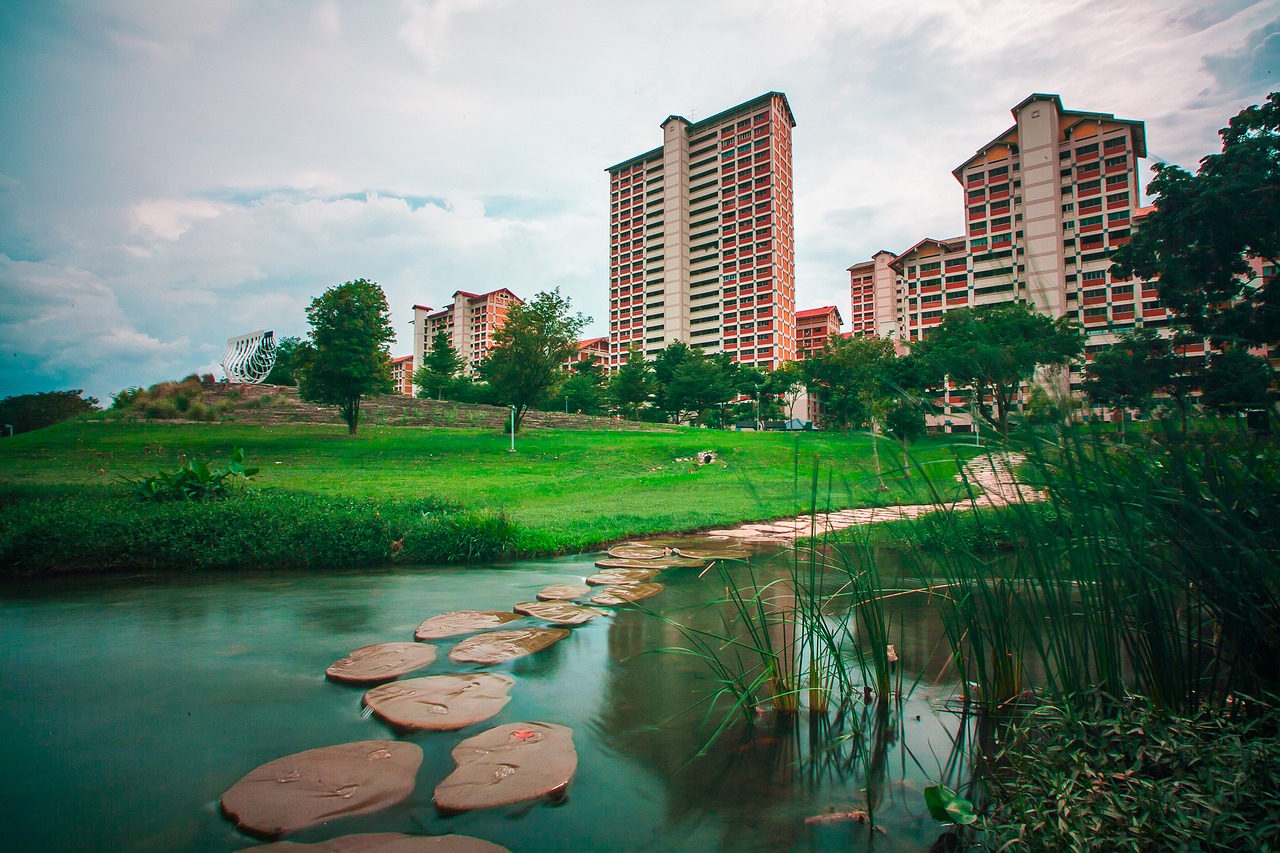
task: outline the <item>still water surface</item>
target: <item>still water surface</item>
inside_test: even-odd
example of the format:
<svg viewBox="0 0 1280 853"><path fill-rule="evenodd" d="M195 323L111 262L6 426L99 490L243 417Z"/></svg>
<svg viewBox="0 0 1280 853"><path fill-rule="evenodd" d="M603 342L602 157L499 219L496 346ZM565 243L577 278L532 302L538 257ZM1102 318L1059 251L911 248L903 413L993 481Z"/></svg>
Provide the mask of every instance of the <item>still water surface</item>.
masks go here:
<svg viewBox="0 0 1280 853"><path fill-rule="evenodd" d="M255 766L287 754L324 745L396 736L360 708L363 689L326 682L324 668L360 645L412 639L415 627L430 615L456 609L509 609L551 583L577 582L592 572L597 554L469 568L398 568L379 571L57 579L0 587L0 756L4 782L0 850L230 851L253 845L219 814L218 799L227 788ZM458 833L477 836L520 853L539 851L919 851L939 835L920 794L949 752L956 720L936 708L950 691L930 673L902 707L901 741L889 751L877 815L883 834L852 823L805 824L806 816L863 807L866 776L803 763L808 740L764 723L751 735L735 728L704 757L695 757L711 729L701 710L680 714L716 686L705 667L693 658L649 651L681 643L679 634L664 620L635 608L618 608L541 653L491 668L515 677L511 701L497 717L459 732L401 735L423 747L425 758L413 797L390 810L301 833L291 840L314 841L354 832ZM442 817L432 806L432 789L452 768L449 751L458 741L494 725L522 720L553 722L572 727L580 765L566 801ZM722 616L711 602L724 592L719 576L678 569L661 576L667 591L645 603L652 611L713 626ZM907 606L896 628L908 685L938 652L938 632L923 607ZM450 640L440 640L438 661L413 676L477 669L449 661Z"/></svg>

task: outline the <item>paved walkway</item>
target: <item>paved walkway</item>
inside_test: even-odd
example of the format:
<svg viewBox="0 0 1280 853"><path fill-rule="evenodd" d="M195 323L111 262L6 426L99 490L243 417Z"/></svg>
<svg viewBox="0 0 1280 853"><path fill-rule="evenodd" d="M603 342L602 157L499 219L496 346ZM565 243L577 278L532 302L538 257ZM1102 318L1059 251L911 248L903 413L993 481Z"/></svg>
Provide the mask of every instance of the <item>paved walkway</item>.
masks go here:
<svg viewBox="0 0 1280 853"><path fill-rule="evenodd" d="M737 527L707 531L705 535L726 537L751 542L787 541L810 536L816 536L858 525L914 518L922 514L944 509L1003 506L1023 501L1037 501L1043 499L1043 494L1015 480L1014 469L1026 458L1021 454L1013 453L986 454L964 464L964 475L977 493L972 502L965 499L949 505L929 504L850 509L780 519L769 522L744 524Z"/></svg>

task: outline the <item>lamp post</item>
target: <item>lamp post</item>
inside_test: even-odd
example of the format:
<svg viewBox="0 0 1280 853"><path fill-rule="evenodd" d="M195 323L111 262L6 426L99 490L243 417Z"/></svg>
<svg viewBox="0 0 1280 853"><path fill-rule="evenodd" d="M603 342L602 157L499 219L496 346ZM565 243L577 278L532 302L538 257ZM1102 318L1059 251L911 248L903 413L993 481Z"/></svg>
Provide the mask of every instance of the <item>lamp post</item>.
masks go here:
<svg viewBox="0 0 1280 853"><path fill-rule="evenodd" d="M511 440L509 453L514 453L515 451L514 439L515 435L515 423L516 407L512 404L510 407L510 428Z"/></svg>

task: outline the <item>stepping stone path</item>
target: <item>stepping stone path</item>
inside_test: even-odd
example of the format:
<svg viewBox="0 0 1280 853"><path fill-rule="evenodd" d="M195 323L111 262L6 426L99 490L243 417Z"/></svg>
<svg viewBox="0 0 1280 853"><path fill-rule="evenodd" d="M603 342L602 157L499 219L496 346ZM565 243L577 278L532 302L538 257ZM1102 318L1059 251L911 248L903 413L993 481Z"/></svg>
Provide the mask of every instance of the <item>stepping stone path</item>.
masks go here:
<svg viewBox="0 0 1280 853"><path fill-rule="evenodd" d="M222 810L241 830L258 837L273 838L340 818L366 814L383 809L407 799L414 790L417 772L423 760L423 750L415 744L388 740L370 740L324 747L289 755L261 765L234 784L221 798Z"/></svg>
<svg viewBox="0 0 1280 853"><path fill-rule="evenodd" d="M590 586L578 584L558 584L549 586L538 592L535 597L540 601L571 601L584 595L590 591Z"/></svg>
<svg viewBox="0 0 1280 853"><path fill-rule="evenodd" d="M455 730L490 718L498 713L510 700L509 691L515 679L503 674L481 672L466 674L446 674L405 680L376 687L366 692L362 702L379 719L396 729L404 731L424 730L441 731Z"/></svg>
<svg viewBox="0 0 1280 853"><path fill-rule="evenodd" d="M660 593L664 588L662 584L654 583L638 583L619 586L609 586L602 589L590 599L592 603L607 606L614 606L634 602Z"/></svg>
<svg viewBox="0 0 1280 853"><path fill-rule="evenodd" d="M527 628L513 630L486 632L462 641L450 651L449 657L456 662L465 663L494 664L540 651L568 636L570 632L562 628Z"/></svg>
<svg viewBox="0 0 1280 853"><path fill-rule="evenodd" d="M277 842L253 847L248 850L276 853L291 851L298 853L510 853L509 849L473 837L458 835L432 836L412 836L399 833L369 833L348 835L317 843Z"/></svg>
<svg viewBox="0 0 1280 853"><path fill-rule="evenodd" d="M659 570L643 568L639 569L633 568L620 568L618 569L606 569L591 575L586 578L587 583L594 586L602 586L632 584L636 584L648 581L659 574Z"/></svg>
<svg viewBox="0 0 1280 853"><path fill-rule="evenodd" d="M670 552L667 548L648 545L625 544L611 548L608 553L613 557L630 560L644 560L668 556Z"/></svg>
<svg viewBox="0 0 1280 853"><path fill-rule="evenodd" d="M329 666L326 671L326 677L336 682L354 684L374 684L395 679L400 676L429 665L436 659L437 651L435 646L410 642L392 642L361 647Z"/></svg>
<svg viewBox="0 0 1280 853"><path fill-rule="evenodd" d="M517 603L512 610L516 612L533 617L565 627L573 627L584 624L600 615L600 611L592 608L565 602L540 602L536 601Z"/></svg>
<svg viewBox="0 0 1280 853"><path fill-rule="evenodd" d="M457 768L435 787L434 798L437 808L444 812L456 812L506 805L563 794L576 773L577 757L570 728L542 722L519 722L499 726L463 741L450 752Z"/></svg>
<svg viewBox="0 0 1280 853"><path fill-rule="evenodd" d="M431 617L418 626L414 636L419 640L436 639L487 630L520 618L518 614L508 611L484 610L463 610L447 612Z"/></svg>

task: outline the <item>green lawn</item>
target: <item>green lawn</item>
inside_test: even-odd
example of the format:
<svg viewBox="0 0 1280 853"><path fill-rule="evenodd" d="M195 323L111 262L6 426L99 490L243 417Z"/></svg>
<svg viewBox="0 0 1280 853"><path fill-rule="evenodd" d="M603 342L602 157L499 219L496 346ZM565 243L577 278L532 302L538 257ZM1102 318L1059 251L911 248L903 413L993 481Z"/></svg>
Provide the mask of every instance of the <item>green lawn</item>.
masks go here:
<svg viewBox="0 0 1280 853"><path fill-rule="evenodd" d="M516 436L516 453L509 452L509 436L484 431L364 426L355 438L332 426L291 425L266 427L231 424L125 424L90 420L67 423L0 441L0 487L82 486L123 491L116 477L153 473L191 456L224 461L236 447L245 449L248 464L261 466L258 487L327 496L388 499L434 496L507 513L525 532L528 546L547 551L584 548L632 535L687 530L776 517L809 508L815 457L820 471L819 504L825 507L927 502L934 499L922 476L903 478L901 446L881 438L880 451L888 491L877 492L870 435L743 433L688 429L647 432L532 431ZM957 455L967 459L975 449L935 437L912 446L913 465L923 467L936 487L952 489ZM710 450L718 461L705 466L675 460Z"/></svg>

